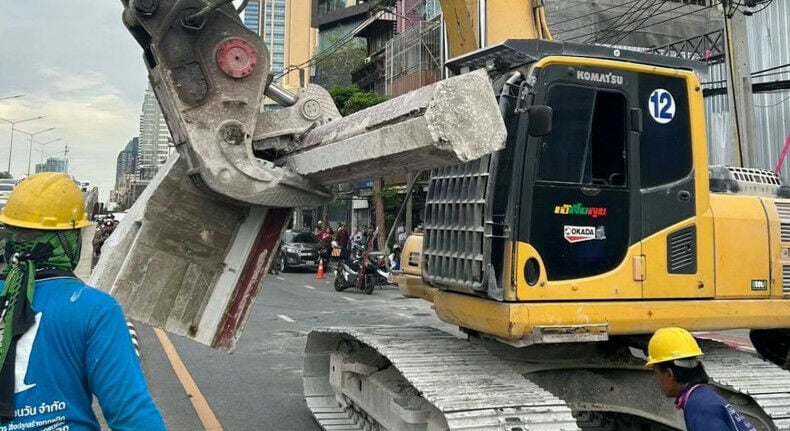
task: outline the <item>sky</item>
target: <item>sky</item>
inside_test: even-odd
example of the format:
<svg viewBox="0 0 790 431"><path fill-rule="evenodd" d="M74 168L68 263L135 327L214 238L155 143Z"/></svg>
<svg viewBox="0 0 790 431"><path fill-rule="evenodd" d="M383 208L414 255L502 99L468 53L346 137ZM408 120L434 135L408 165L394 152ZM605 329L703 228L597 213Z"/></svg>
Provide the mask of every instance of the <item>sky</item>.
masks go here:
<svg viewBox="0 0 790 431"><path fill-rule="evenodd" d="M69 149L70 173L82 181L90 181L99 187L101 199L105 201L114 183L116 157L130 139L138 134L143 95L147 84L147 74L141 57L142 51L123 25L121 19L122 6L120 0L36 0L21 2L6 2L0 15L0 98L22 94L22 98L0 100L0 117L12 121L42 116L46 118L17 124L15 129L33 133L53 127L56 129L34 136L34 142L45 143L59 138L63 140L46 145L43 152L62 158L65 144ZM22 133L14 133L11 173L17 178L24 176L28 170L29 137ZM11 135L11 125L0 121L0 170L7 170ZM40 146L34 143L31 172L41 159Z"/></svg>
<svg viewBox="0 0 790 431"><path fill-rule="evenodd" d="M22 94L21 98L0 100L0 118L13 121L45 116L40 120L18 123L14 128L30 133L56 128L33 137L31 172L41 160L40 143L63 139L44 146L44 155L62 157L67 144L70 172L79 181L89 181L99 187L101 201L106 201L114 185L116 158L131 138L138 135L144 93L147 86L147 73L142 58L142 50L122 23L121 16L123 8L120 0L30 0L32 1L5 1L0 16L0 98ZM11 172L15 178L20 178L28 172L29 136L14 132ZM0 171L7 170L11 138L11 125L0 120Z"/></svg>

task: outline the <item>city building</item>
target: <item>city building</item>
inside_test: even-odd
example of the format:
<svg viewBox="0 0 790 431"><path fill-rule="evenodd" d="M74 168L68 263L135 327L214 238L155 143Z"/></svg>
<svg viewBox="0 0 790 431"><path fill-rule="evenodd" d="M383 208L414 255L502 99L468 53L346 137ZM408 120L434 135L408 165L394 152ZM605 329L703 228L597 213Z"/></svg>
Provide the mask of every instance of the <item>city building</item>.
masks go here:
<svg viewBox="0 0 790 431"><path fill-rule="evenodd" d="M43 172L57 172L68 173L68 158L64 158L48 157L44 164L36 164L36 173Z"/></svg>
<svg viewBox="0 0 790 431"><path fill-rule="evenodd" d="M244 10L243 18L243 22L246 27L251 30L257 34L260 34L260 1L256 0L250 0L247 4Z"/></svg>
<svg viewBox="0 0 790 431"><path fill-rule="evenodd" d="M287 23L286 20L286 12L287 0L264 0L262 19L263 24L261 34L269 51L271 72L276 76L281 76L285 66L285 54L286 32Z"/></svg>
<svg viewBox="0 0 790 431"><path fill-rule="evenodd" d="M343 86L351 84L351 72L363 65L368 55L368 47L365 39L357 34L360 27L371 16L379 12L388 10L380 8L380 2L357 0L311 0L312 8L311 25L318 30L317 59L313 62L314 72L314 82L327 88L337 85Z"/></svg>
<svg viewBox="0 0 790 431"><path fill-rule="evenodd" d="M134 137L129 141L124 149L117 155L115 188L119 189L124 183L126 175L134 175L137 167L137 159L139 147L139 137Z"/></svg>
<svg viewBox="0 0 790 431"><path fill-rule="evenodd" d="M261 5L260 23L261 21L260 33L269 51L270 63L270 69L274 76L276 82L294 93L301 87L305 86L311 79L310 60L315 52L317 36L317 31L311 27L311 9L303 7L303 0L262 0ZM274 105L273 101L268 100L264 103L268 106Z"/></svg>
<svg viewBox="0 0 790 431"><path fill-rule="evenodd" d="M168 127L155 95L149 83L145 93L140 120L139 145L136 166L136 171L140 179L151 179L161 165L165 163L172 150L171 141Z"/></svg>
<svg viewBox="0 0 790 431"><path fill-rule="evenodd" d="M311 12L309 8L302 7L302 0L261 0L260 5L260 34L266 44L269 55L270 67L271 72L274 76L274 81L293 93L311 81L311 72L310 61L315 52L317 31L311 27ZM266 110L279 109L279 105L271 99L265 98L264 105Z"/></svg>

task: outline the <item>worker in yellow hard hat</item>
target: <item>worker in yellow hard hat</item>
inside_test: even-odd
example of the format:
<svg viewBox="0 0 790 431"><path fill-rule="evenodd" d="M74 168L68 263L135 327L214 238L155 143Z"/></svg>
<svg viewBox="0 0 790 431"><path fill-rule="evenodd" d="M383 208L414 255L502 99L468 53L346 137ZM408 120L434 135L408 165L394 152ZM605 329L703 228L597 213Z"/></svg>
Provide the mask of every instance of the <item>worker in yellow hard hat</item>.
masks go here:
<svg viewBox="0 0 790 431"><path fill-rule="evenodd" d="M96 395L110 429L165 430L164 422L149 392L120 306L110 295L86 285L72 273L79 262L82 242L81 229L89 225L82 194L72 179L61 173L40 173L23 180L14 190L0 213L0 222L6 226L7 237L5 252L7 264L0 281L0 417L4 429L72 429L99 430L100 426L92 408L92 397Z"/></svg>
<svg viewBox="0 0 790 431"><path fill-rule="evenodd" d="M755 429L745 417L716 393L708 384L709 379L701 360L703 353L693 336L686 329L675 327L668 327L657 330L650 340L648 347L648 360L645 366L653 368L658 384L667 397L674 397L676 408L683 410L687 431L754 431Z"/></svg>

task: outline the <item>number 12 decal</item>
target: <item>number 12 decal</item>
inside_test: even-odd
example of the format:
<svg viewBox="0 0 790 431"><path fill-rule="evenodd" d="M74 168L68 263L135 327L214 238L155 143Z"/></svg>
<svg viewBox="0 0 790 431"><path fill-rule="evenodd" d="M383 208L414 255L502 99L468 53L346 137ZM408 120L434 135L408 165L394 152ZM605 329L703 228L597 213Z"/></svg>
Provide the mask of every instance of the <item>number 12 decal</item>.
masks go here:
<svg viewBox="0 0 790 431"><path fill-rule="evenodd" d="M672 121L675 115L676 109L675 102L670 92L664 89L656 89L651 93L649 101L649 111L652 118L657 122L661 124L666 124Z"/></svg>

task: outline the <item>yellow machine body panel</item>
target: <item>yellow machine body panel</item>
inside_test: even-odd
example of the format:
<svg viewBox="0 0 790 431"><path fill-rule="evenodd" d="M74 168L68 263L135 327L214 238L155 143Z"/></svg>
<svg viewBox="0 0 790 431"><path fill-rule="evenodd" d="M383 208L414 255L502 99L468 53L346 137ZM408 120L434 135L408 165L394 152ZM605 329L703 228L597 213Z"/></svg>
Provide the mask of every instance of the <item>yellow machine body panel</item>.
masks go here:
<svg viewBox="0 0 790 431"><path fill-rule="evenodd" d="M642 249L645 261L645 277L643 283L643 298L648 299L679 298L711 298L715 296L713 257L712 251L713 227L711 218L703 215L670 227L642 240ZM697 267L696 273L688 274L669 274L666 268L670 265L667 247L669 233L677 232L690 227L696 227Z"/></svg>
<svg viewBox="0 0 790 431"><path fill-rule="evenodd" d="M771 275L772 263L778 260L778 242L769 233L776 229L778 221L774 215L772 222L773 229L769 229L768 213L775 214L775 211L767 211L762 198L752 196L711 194L711 211L715 234L714 238L716 285L715 294L716 298L766 298L770 296L776 277ZM765 204L773 205L769 200Z"/></svg>
<svg viewBox="0 0 790 431"><path fill-rule="evenodd" d="M539 281L531 287L525 277L524 271L519 270L512 273L517 287L516 301L540 301L555 300L604 299L618 300L642 298L642 281L635 273L635 267L641 259L641 246L637 244L629 248L626 254L627 258L615 269L606 273L581 279L577 279L557 281L547 281L546 271L541 271ZM516 268L523 268L529 258L535 258L542 267L543 263L538 251L528 243L518 242L516 246Z"/></svg>
<svg viewBox="0 0 790 431"><path fill-rule="evenodd" d="M790 326L790 299L689 300L549 302L517 303L500 302L463 294L439 290L434 297L434 306L438 316L445 322L510 341L528 339L538 328L573 327L580 333L586 329L606 324L608 335L649 334L662 327L679 326L695 331L718 330L742 328L761 329Z"/></svg>
<svg viewBox="0 0 790 431"><path fill-rule="evenodd" d="M402 252L401 253L401 271L405 274L419 277L421 274L420 265L421 265L423 242L423 234L413 234L408 236L404 243Z"/></svg>
<svg viewBox="0 0 790 431"><path fill-rule="evenodd" d="M397 284L400 292L404 297L413 298L420 298L432 302L434 294L437 289L424 283L422 279L420 266L422 258L423 235L419 233L408 236L404 244L401 254L401 272L392 275L391 280L393 283Z"/></svg>

